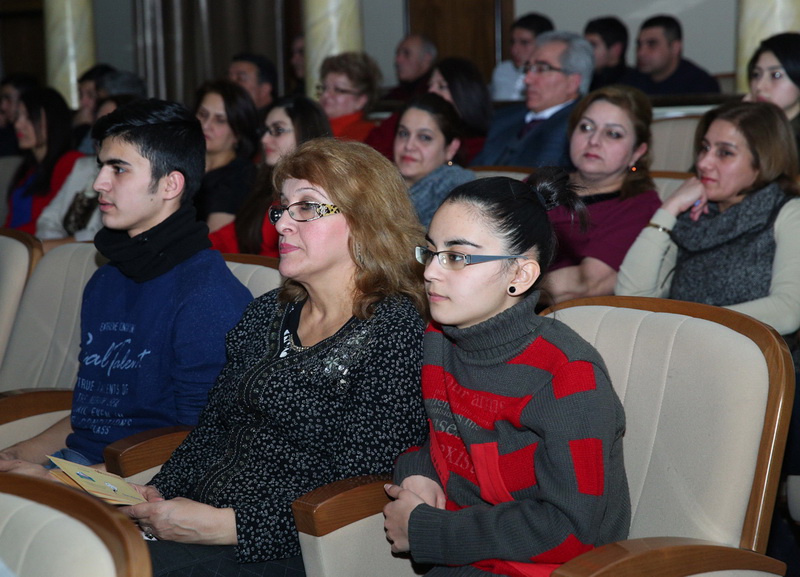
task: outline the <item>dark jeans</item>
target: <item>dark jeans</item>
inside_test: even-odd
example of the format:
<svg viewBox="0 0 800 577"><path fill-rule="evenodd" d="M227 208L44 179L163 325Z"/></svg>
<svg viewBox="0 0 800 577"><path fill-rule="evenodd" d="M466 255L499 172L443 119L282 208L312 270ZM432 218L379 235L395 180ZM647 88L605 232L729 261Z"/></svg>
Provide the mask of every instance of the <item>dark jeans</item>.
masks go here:
<svg viewBox="0 0 800 577"><path fill-rule="evenodd" d="M255 563L239 563L235 560L235 546L214 546L186 544L169 541L147 541L152 561L154 577L305 577L305 573L302 558L298 557Z"/></svg>

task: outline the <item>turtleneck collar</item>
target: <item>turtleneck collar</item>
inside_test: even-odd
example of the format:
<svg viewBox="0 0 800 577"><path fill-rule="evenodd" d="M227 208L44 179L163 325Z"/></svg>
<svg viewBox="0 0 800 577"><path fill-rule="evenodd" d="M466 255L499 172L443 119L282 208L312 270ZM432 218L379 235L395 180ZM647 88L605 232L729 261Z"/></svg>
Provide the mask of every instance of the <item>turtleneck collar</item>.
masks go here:
<svg viewBox="0 0 800 577"><path fill-rule="evenodd" d="M114 230L104 227L95 236L94 243L99 252L110 260L110 264L116 267L126 276L137 282L146 282L162 275L200 251L210 247L206 223L197 221L194 206L188 202L159 224L135 237L130 237L125 230Z"/></svg>
<svg viewBox="0 0 800 577"><path fill-rule="evenodd" d="M505 359L516 354L533 340L532 333L537 332L542 319L535 311L540 291L536 291L513 306L485 321L464 329L460 329L453 326L442 326L442 331L448 339L454 343L458 349L457 354L462 359L477 362L494 362Z"/></svg>

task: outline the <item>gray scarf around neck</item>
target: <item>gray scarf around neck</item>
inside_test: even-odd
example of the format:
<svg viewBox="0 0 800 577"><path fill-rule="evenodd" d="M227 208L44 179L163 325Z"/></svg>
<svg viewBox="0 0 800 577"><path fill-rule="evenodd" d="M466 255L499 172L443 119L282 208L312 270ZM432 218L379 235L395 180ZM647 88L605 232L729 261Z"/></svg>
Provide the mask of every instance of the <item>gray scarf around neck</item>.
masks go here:
<svg viewBox="0 0 800 577"><path fill-rule="evenodd" d="M789 198L775 182L748 195L739 203L721 213L714 203L709 204L709 213L696 222L689 219L688 212L679 216L671 235L679 250L669 297L675 299L724 306L753 300L768 295L771 283L772 269L775 253L774 222L782 206Z"/></svg>

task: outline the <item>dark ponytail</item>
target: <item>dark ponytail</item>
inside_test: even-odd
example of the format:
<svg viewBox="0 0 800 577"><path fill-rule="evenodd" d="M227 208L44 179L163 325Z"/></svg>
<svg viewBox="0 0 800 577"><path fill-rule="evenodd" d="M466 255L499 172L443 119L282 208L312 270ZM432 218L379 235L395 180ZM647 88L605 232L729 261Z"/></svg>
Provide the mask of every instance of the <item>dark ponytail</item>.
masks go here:
<svg viewBox="0 0 800 577"><path fill-rule="evenodd" d="M469 203L479 210L485 222L503 242L508 254L529 254L539 262L542 274L546 272L554 258L556 250L556 237L546 212L557 206L564 206L569 212L578 217L582 227L586 226L588 218L585 206L574 185L569 180L569 174L561 168L546 167L538 169L525 182L505 177L480 178L459 186L452 190L444 202L460 202Z"/></svg>

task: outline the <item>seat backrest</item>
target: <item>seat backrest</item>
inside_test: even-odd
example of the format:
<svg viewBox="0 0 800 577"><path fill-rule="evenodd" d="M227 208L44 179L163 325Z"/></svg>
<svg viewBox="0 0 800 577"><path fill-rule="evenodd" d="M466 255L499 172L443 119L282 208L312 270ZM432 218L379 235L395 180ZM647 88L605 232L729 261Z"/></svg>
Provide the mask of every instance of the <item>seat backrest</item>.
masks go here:
<svg viewBox="0 0 800 577"><path fill-rule="evenodd" d="M104 261L91 243L70 243L56 248L45 255L37 265L24 291L11 333L5 357L0 365L0 391L22 388L40 388L44 387L73 388L77 374L80 337L80 313L83 289L92 275Z"/></svg>
<svg viewBox="0 0 800 577"><path fill-rule="evenodd" d="M42 245L37 239L28 233L6 228L0 228L0 365L3 359L13 324L27 280L36 264L42 255Z"/></svg>
<svg viewBox="0 0 800 577"><path fill-rule="evenodd" d="M151 577L152 571L148 549L140 533L125 515L88 494L53 481L10 474L0 475L0 557L16 577L39 577L45 575L57 575L61 577Z"/></svg>
<svg viewBox="0 0 800 577"><path fill-rule="evenodd" d="M651 126L652 135L651 148L651 170L667 170L688 171L694 163L694 133L701 116L697 115L686 115L675 117L663 118L654 120Z"/></svg>
<svg viewBox="0 0 800 577"><path fill-rule="evenodd" d="M7 156L0 156L0 224L5 223L8 209L7 194L13 179L23 160L23 157L19 155L11 155Z"/></svg>
<svg viewBox="0 0 800 577"><path fill-rule="evenodd" d="M765 552L794 391L794 373L787 347L776 331L753 319L726 309L686 302L634 297L598 297L561 303L551 315L570 326L600 352L625 408L627 424L624 447L632 508L631 537L678 536L713 540L718 543Z"/></svg>
<svg viewBox="0 0 800 577"><path fill-rule="evenodd" d="M254 299L280 286L282 279L278 270L278 258L257 255L241 254L223 254L229 268L238 280L250 290Z"/></svg>
<svg viewBox="0 0 800 577"><path fill-rule="evenodd" d="M499 176L503 176L519 180L524 180L534 172L533 168L517 166L471 166L470 169L475 173L477 178L483 178Z"/></svg>
<svg viewBox="0 0 800 577"><path fill-rule="evenodd" d="M659 196L662 201L667 199L679 186L689 178L695 175L689 172L669 171L651 171L651 176L655 184Z"/></svg>

